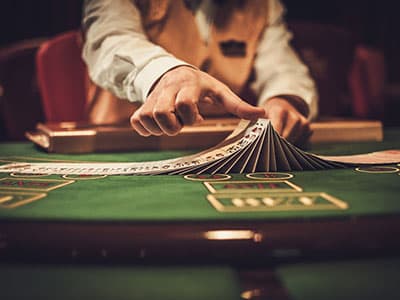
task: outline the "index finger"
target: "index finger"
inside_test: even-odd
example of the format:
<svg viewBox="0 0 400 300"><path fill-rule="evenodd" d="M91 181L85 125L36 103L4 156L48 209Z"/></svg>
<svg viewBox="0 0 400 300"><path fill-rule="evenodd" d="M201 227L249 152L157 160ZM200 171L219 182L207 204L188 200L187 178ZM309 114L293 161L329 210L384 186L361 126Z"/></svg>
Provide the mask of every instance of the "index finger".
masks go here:
<svg viewBox="0 0 400 300"><path fill-rule="evenodd" d="M229 112L241 118L250 120L254 120L262 117L266 114L264 108L251 105L241 99L230 90L228 89L221 89L216 95L228 112Z"/></svg>

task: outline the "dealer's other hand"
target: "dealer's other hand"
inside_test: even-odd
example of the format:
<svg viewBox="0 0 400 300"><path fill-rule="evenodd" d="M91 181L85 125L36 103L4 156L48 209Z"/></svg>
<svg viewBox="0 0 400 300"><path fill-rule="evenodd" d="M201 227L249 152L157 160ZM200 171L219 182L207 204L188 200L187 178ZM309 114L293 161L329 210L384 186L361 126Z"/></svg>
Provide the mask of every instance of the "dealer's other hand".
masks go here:
<svg viewBox="0 0 400 300"><path fill-rule="evenodd" d="M305 143L312 134L309 121L295 106L292 102L287 99L279 97L268 99L263 106L266 112L265 118L270 119L275 131L290 142L294 144L301 145Z"/></svg>
<svg viewBox="0 0 400 300"><path fill-rule="evenodd" d="M206 73L188 66L180 66L165 73L155 85L145 102L131 117L130 121L133 128L142 136L159 135L167 134L171 136L178 134L183 125L191 125L203 119L199 112L199 104L202 102L210 102L221 105L230 113L240 118L254 120L265 116L265 110L260 107L255 107L243 101L236 95L224 84Z"/></svg>

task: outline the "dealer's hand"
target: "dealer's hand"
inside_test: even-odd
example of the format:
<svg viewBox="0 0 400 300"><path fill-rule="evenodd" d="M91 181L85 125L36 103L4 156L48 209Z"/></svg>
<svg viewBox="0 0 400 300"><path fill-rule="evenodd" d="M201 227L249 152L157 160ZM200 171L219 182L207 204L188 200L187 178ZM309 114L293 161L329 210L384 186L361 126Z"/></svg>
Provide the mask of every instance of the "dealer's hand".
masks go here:
<svg viewBox="0 0 400 300"><path fill-rule="evenodd" d="M265 112L263 108L253 106L243 101L236 95L225 85L216 79L206 73L188 66L181 66L171 70L164 74L156 84L143 105L132 115L130 121L133 128L142 136L159 135L165 134L170 135L176 135L181 129L183 125L191 125L203 119L199 112L198 105L202 102L212 102L221 105L230 113L240 118L254 120L264 116Z"/></svg>
<svg viewBox="0 0 400 300"><path fill-rule="evenodd" d="M310 127L310 123L307 119L291 102L284 98L277 97L267 100L264 106L266 113L265 118L270 119L273 126L276 131L290 142L296 144L301 144L305 142L311 136L312 132Z"/></svg>

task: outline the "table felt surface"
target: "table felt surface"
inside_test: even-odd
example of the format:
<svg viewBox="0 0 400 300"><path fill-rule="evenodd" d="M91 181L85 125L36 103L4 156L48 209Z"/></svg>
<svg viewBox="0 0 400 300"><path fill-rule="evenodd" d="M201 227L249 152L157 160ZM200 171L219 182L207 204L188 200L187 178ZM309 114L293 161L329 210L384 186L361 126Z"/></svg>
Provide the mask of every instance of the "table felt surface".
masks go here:
<svg viewBox="0 0 400 300"><path fill-rule="evenodd" d="M295 176L288 181L303 188L303 192L324 192L346 202L350 207L345 210L259 211L245 212L219 212L207 201L206 196L210 193L202 182L185 180L181 175L167 176L109 176L105 178L93 180L79 180L57 189L46 192L46 197L28 204L10 209L0 209L0 219L61 220L110 221L181 221L262 220L316 218L332 218L354 216L400 214L400 177L398 173L381 174L359 173L352 168L332 170L289 172ZM180 156L189 153L185 151L164 151L70 155L49 154L39 150L29 143L2 143L0 147L0 158L3 162L10 161L45 161L56 160L79 161L101 161L124 162L157 160ZM400 130L390 130L385 132L384 142L373 142L315 145L309 152L326 155L342 155L371 152L388 149L400 149ZM232 180L249 180L242 174L232 174ZM40 179L63 179L57 175L51 175ZM0 178L10 178L10 174L2 173Z"/></svg>
<svg viewBox="0 0 400 300"><path fill-rule="evenodd" d="M38 299L95 299L99 300L106 299L122 300L127 299L143 300L152 299L174 300L178 299L197 300L225 300L240 299L240 285L235 271L229 267L219 266L151 266L146 267L122 265L118 266L112 265L86 265L34 264L0 264L0 297L5 300Z"/></svg>
<svg viewBox="0 0 400 300"><path fill-rule="evenodd" d="M399 284L400 284L400 257L394 257L392 258L382 258L324 262L312 263L304 263L285 265L280 266L277 270L278 277L290 296L294 300L335 300L339 299L348 300L361 299L365 300L374 299L396 300L400 298Z"/></svg>

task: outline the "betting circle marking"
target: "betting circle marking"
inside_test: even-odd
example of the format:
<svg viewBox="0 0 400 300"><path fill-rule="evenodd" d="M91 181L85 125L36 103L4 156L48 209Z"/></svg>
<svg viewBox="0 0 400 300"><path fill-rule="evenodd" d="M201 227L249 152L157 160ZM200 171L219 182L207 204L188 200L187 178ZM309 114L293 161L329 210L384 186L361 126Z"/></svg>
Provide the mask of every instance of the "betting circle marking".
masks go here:
<svg viewBox="0 0 400 300"><path fill-rule="evenodd" d="M378 174L391 173L395 173L399 171L399 168L386 166L371 166L367 167L359 167L355 168L356 171L364 173L373 173Z"/></svg>
<svg viewBox="0 0 400 300"><path fill-rule="evenodd" d="M206 182L215 181L221 181L229 179L233 177L227 174L186 174L188 175L184 175L184 177L186 180L197 181L208 181Z"/></svg>
<svg viewBox="0 0 400 300"><path fill-rule="evenodd" d="M104 178L108 176L109 175L90 175L82 174L78 175L70 174L66 174L61 177L67 179L80 180L91 180Z"/></svg>
<svg viewBox="0 0 400 300"><path fill-rule="evenodd" d="M251 179L269 181L280 180L285 179L289 179L294 177L294 175L288 173L272 172L255 172L257 173L252 173L246 174L246 177Z"/></svg>
<svg viewBox="0 0 400 300"><path fill-rule="evenodd" d="M52 174L41 174L25 173L17 173L13 172L15 173L10 173L10 176L19 178L23 178L34 177L32 178L45 177L50 175Z"/></svg>

